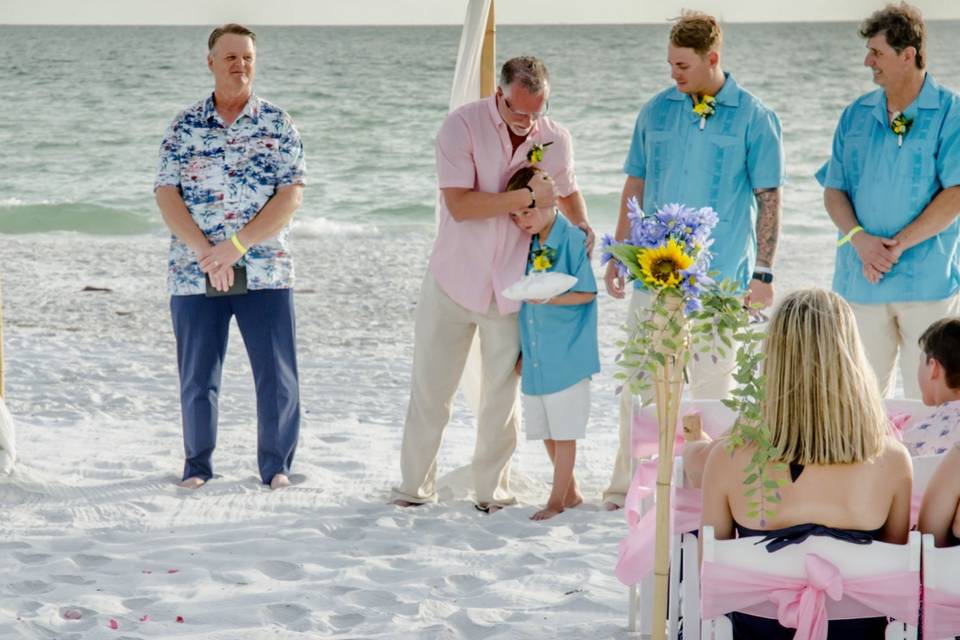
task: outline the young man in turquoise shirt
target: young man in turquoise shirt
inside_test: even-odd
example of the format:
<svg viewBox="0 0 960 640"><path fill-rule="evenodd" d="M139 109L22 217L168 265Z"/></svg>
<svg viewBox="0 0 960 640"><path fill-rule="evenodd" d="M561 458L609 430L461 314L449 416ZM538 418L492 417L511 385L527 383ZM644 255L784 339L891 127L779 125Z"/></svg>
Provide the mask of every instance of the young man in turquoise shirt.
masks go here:
<svg viewBox="0 0 960 640"><path fill-rule="evenodd" d="M543 440L554 468L553 487L546 506L530 517L535 520L549 519L583 502L574 474L577 440L585 437L591 402L590 387L591 376L600 371L596 293L597 286L585 244L586 234L571 223L552 206L544 208L533 207L511 213L514 223L532 236L527 274L533 270L574 276L577 280L567 291L548 299L523 302L519 314L521 345L520 367L524 425L528 440ZM529 167L519 170L509 181L507 190L524 189L537 170Z"/></svg>
<svg viewBox="0 0 960 640"><path fill-rule="evenodd" d="M717 280L731 279L744 291L744 304L767 307L773 302L773 265L780 228L781 194L785 168L780 123L775 113L738 85L731 75L723 71L720 62L722 33L715 17L690 11L677 20L671 31L668 58L675 85L651 98L640 111L624 169L627 174L615 236L619 241L629 236L628 200L635 196L647 213L674 201L693 207L713 207L720 219L713 233L711 271L718 271ZM607 509L622 507L630 477L630 446L633 399L625 389L620 402L620 443L610 485L603 497ZM711 357L692 362L690 392L697 399L722 399L732 390L733 356L713 362ZM604 274L607 291L615 298L625 297L624 282L612 260ZM650 296L637 284L631 299L629 320L650 305Z"/></svg>
<svg viewBox="0 0 960 640"><path fill-rule="evenodd" d="M938 85L925 68L925 27L919 10L901 3L873 13L862 25L859 33L866 41L868 52L864 61L880 88L860 97L844 110L834 135L831 157L816 174L824 190L824 206L839 231L833 288L853 306L865 351L885 395L892 395L898 353L905 397L920 398L915 372L921 356L917 341L927 326L939 318L960 313L960 265L958 251L960 199L960 96Z"/></svg>

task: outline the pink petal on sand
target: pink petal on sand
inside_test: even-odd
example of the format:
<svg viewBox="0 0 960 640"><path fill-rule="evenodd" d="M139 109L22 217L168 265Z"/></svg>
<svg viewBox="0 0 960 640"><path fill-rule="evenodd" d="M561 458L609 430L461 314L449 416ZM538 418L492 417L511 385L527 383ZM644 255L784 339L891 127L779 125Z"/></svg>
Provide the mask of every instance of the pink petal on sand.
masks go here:
<svg viewBox="0 0 960 640"><path fill-rule="evenodd" d="M62 615L63 619L74 620L78 620L82 618L82 614L79 610L73 609L69 609L64 611Z"/></svg>
<svg viewBox="0 0 960 640"><path fill-rule="evenodd" d="M178 615L177 617L176 615L176 622L179 623L184 623L184 619L183 616Z"/></svg>
<svg viewBox="0 0 960 640"><path fill-rule="evenodd" d="M150 620L150 616L148 615L144 615L140 617L140 622L145 622Z"/></svg>
<svg viewBox="0 0 960 640"><path fill-rule="evenodd" d="M173 574L178 572L180 570L176 569L168 569L167 572L169 574Z"/></svg>
<svg viewBox="0 0 960 640"><path fill-rule="evenodd" d="M109 628L115 630L119 629L119 624L117 620L115 619L110 619L108 623Z"/></svg>

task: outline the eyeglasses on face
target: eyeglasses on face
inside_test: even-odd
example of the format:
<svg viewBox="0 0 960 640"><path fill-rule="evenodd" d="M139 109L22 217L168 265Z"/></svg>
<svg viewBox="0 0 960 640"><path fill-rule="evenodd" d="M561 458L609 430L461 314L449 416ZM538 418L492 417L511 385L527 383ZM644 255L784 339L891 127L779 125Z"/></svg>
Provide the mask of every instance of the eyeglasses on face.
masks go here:
<svg viewBox="0 0 960 640"><path fill-rule="evenodd" d="M519 118L528 118L533 121L535 121L547 115L549 108L549 100L545 101L543 108L537 112L530 113L518 111L513 109L507 97L504 94L503 101L508 112L513 116Z"/></svg>

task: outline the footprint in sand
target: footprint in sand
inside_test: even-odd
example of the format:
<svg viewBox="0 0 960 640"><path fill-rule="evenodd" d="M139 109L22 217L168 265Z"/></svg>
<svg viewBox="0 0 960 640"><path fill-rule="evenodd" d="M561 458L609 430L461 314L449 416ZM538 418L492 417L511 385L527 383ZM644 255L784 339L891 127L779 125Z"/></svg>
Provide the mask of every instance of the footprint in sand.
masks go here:
<svg viewBox="0 0 960 640"><path fill-rule="evenodd" d="M81 586L89 585L95 583L95 580L85 578L81 576L65 574L51 574L50 578L53 582Z"/></svg>
<svg viewBox="0 0 960 640"><path fill-rule="evenodd" d="M364 622L365 619L363 615L357 614L338 614L330 617L330 624L338 631L349 631L353 629Z"/></svg>
<svg viewBox="0 0 960 640"><path fill-rule="evenodd" d="M37 564L41 564L47 561L51 556L47 554L39 553L34 554L26 553L14 553L13 556L22 563L32 565Z"/></svg>
<svg viewBox="0 0 960 640"><path fill-rule="evenodd" d="M345 442L349 440L349 436L337 435L329 435L318 438L323 442L329 444L336 444Z"/></svg>
<svg viewBox="0 0 960 640"><path fill-rule="evenodd" d="M301 566L295 564L283 561L261 561L256 564L256 568L264 574L272 579L284 581L294 581L303 579L306 575Z"/></svg>
<svg viewBox="0 0 960 640"><path fill-rule="evenodd" d="M343 597L343 600L352 604L368 608L377 608L393 606L398 602L396 595L390 592L378 590L357 590Z"/></svg>
<svg viewBox="0 0 960 640"><path fill-rule="evenodd" d="M55 587L46 582L39 580L27 580L18 582L10 584L10 586L12 591L19 594L30 595L42 594L52 591Z"/></svg>
<svg viewBox="0 0 960 640"><path fill-rule="evenodd" d="M97 555L79 554L73 556L73 561L79 566L83 568L93 568L100 567L110 562L110 559L106 557Z"/></svg>
<svg viewBox="0 0 960 640"><path fill-rule="evenodd" d="M129 598L122 601L121 604L129 610L138 610L145 609L154 604L157 600L155 598L141 597L136 598Z"/></svg>
<svg viewBox="0 0 960 640"><path fill-rule="evenodd" d="M298 604L275 604L265 607L266 611L265 617L267 621L286 627L295 626L295 631L305 631L311 626L308 621L304 619L310 615L310 610ZM305 629L303 622L307 623Z"/></svg>

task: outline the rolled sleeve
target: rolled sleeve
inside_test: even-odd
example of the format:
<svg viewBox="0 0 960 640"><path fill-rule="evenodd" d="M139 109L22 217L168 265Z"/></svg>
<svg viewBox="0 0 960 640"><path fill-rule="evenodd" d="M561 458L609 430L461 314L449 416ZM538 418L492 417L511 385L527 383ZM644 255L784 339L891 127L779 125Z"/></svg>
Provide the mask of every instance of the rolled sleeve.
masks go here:
<svg viewBox="0 0 960 640"><path fill-rule="evenodd" d="M646 175L645 138L645 130L646 114L648 111L650 103L647 103L639 113L635 124L630 146L624 166L624 171L627 175L638 178L645 179Z"/></svg>
<svg viewBox="0 0 960 640"><path fill-rule="evenodd" d="M277 186L306 185L306 168L304 148L299 134L291 119L287 115L284 119L284 130L279 143L280 161L277 168Z"/></svg>
<svg viewBox="0 0 960 640"><path fill-rule="evenodd" d="M153 190L163 186L171 186L180 187L181 182L180 163L180 150L179 137L177 133L177 121L174 121L166 130L160 148L158 171Z"/></svg>
<svg viewBox="0 0 960 640"><path fill-rule="evenodd" d="M844 133L843 130L843 118L841 118L834 135L833 139L831 155L830 159L822 165L815 175L816 179L822 187L835 189L847 192L848 188L843 165Z"/></svg>
<svg viewBox="0 0 960 640"><path fill-rule="evenodd" d="M960 99L953 95L949 111L945 117L940 139L939 149L936 162L937 176L943 188L948 188L960 185Z"/></svg>
<svg viewBox="0 0 960 640"><path fill-rule="evenodd" d="M471 138L468 125L459 114L455 113L447 117L437 134L436 145L436 158L438 185L439 189L452 188L474 189L477 180L476 169L470 142Z"/></svg>
<svg viewBox="0 0 960 640"><path fill-rule="evenodd" d="M781 125L779 119L774 112L767 109L758 109L750 125L747 136L747 167L749 179L752 189L765 189L779 187L783 185L785 177L785 159L781 133Z"/></svg>
<svg viewBox="0 0 960 640"><path fill-rule="evenodd" d="M560 140L563 162L563 167L557 174L553 176L556 186L559 197L566 197L578 191L579 191L575 175L573 146L571 137L568 132L564 131L564 134Z"/></svg>

